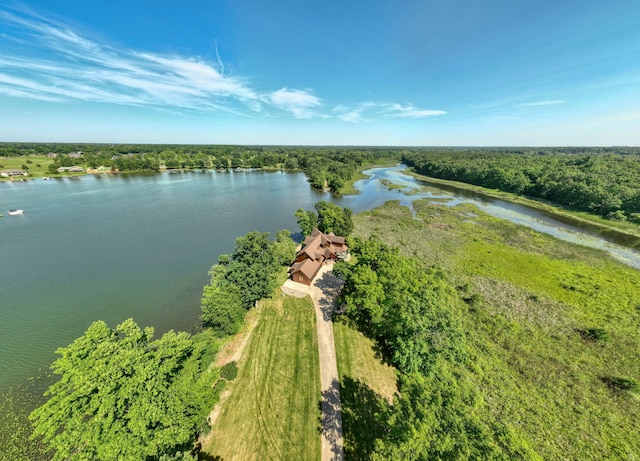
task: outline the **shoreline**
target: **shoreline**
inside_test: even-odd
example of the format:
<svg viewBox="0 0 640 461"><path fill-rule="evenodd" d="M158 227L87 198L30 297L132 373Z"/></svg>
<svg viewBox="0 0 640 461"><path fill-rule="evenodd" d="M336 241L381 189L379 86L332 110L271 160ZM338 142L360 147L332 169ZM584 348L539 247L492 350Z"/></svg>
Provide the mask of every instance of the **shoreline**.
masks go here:
<svg viewBox="0 0 640 461"><path fill-rule="evenodd" d="M461 182L436 178L418 174L408 166L403 172L417 180L431 183L444 185L463 190L467 190L491 198L502 200L532 208L556 216L594 227L603 231L615 233L625 237L640 238L640 225L636 225L628 223L629 226L635 226L635 228L624 228L605 222L601 222L605 219L595 215L590 215L585 212L575 211L564 209L557 205L532 198Z"/></svg>

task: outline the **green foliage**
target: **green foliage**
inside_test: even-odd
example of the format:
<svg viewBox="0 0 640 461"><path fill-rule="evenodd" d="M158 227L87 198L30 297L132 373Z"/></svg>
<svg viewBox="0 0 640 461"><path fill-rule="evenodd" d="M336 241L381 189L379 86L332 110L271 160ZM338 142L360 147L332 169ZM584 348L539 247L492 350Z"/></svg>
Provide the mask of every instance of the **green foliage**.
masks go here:
<svg viewBox="0 0 640 461"><path fill-rule="evenodd" d="M640 342L640 308L640 272L611 260L602 252L564 242L526 228L493 218L470 206L448 206L421 200L413 203L416 216L395 202L356 216L356 235L364 240L378 234L403 255L419 259L426 267L438 263L458 288L460 314L468 359L464 366L450 366L450 371L478 393L481 405L472 408L490 427L495 442L511 459L541 457L545 459L630 459L640 452L640 446L635 429L640 423L637 390L613 390L601 377L622 377L638 382L640 367L637 358ZM577 330L604 329L607 340L587 340Z"/></svg>
<svg viewBox="0 0 640 461"><path fill-rule="evenodd" d="M474 459L483 460L542 459L528 449L526 445L516 446L508 443L509 449L502 448L498 439L498 432L482 417L483 403L478 393L460 376L453 374L448 366L442 366L437 373L427 377L417 374L400 375L400 396L395 399L392 413L388 425L388 434L376 442L376 451L372 459L381 461L390 459L423 460L439 459L446 460L465 460Z"/></svg>
<svg viewBox="0 0 640 461"><path fill-rule="evenodd" d="M226 267L219 265L214 265L210 271L211 279L210 285L205 286L203 290L203 296L201 302L202 313L200 318L205 326L211 328L217 336L221 337L236 334L243 321L246 311L243 305L240 289L225 278L226 272Z"/></svg>
<svg viewBox="0 0 640 461"><path fill-rule="evenodd" d="M297 221L302 233L305 237L310 235L314 228L316 228L318 224L317 221L317 215L312 211L306 211L300 207L294 214L297 219Z"/></svg>
<svg viewBox="0 0 640 461"><path fill-rule="evenodd" d="M334 271L346 280L341 296L346 316L363 331L376 339L382 353L400 372L400 396L396 398L389 417L385 435L376 442L374 459L531 459L536 457L525 441L515 436L513 429L489 418L483 397L467 378L467 367L472 365L459 311L460 305L455 291L442 272L435 269L424 269L417 259L402 256L375 236L366 240L350 239L350 248L357 261L353 264L338 263Z"/></svg>
<svg viewBox="0 0 640 461"><path fill-rule="evenodd" d="M40 437L55 450L54 460L137 460L172 455L193 443L197 430L211 403L211 376L201 373L199 361L204 348L194 346L194 342L187 333L168 332L159 339L153 340L153 328L140 329L131 318L112 330L103 322L96 322L79 338L67 347L56 350L60 356L52 365L53 372L61 378L47 390L48 401L30 414L34 424L34 437Z"/></svg>
<svg viewBox="0 0 640 461"><path fill-rule="evenodd" d="M387 246L378 238L374 237L364 241L356 238L349 241L351 250L358 262L354 265L339 262L334 271L343 276L345 283L340 299L344 306L346 315L364 332L377 340L390 361L403 372L417 372L428 374L435 362L443 357L456 363L464 363L466 359L463 330L457 314L456 293L439 270L424 270L416 260L399 255L397 250Z"/></svg>
<svg viewBox="0 0 640 461"><path fill-rule="evenodd" d="M627 220L640 211L640 157L637 150L631 152L623 151L619 153L594 149L557 149L547 152L529 152L522 150L508 151L484 149L468 150L431 150L427 152L410 153L403 156L403 161L414 168L418 173L437 178L453 180L543 199L578 210L586 211L615 220Z"/></svg>
<svg viewBox="0 0 640 461"><path fill-rule="evenodd" d="M286 229L276 233L276 239L273 243L268 240L268 233L251 232L236 239L234 251L231 255L220 255L218 264L213 266L209 273L211 277L210 284L204 287L201 303L202 313L200 317L205 327L210 327L219 338L237 333L243 321L247 309L251 308L256 301L270 295L276 285L276 276L282 265L289 265L295 255L295 245Z"/></svg>
<svg viewBox="0 0 640 461"><path fill-rule="evenodd" d="M222 258L221 263L226 268L225 279L239 289L243 306L247 309L251 308L256 301L270 295L276 285L275 276L280 267L273 253L272 243L268 239L268 233L261 233L254 231L236 239L234 251L229 258Z"/></svg>
<svg viewBox="0 0 640 461"><path fill-rule="evenodd" d="M233 381L237 376L238 371L237 362L233 361L226 364L221 368L220 373L220 377L228 381Z"/></svg>
<svg viewBox="0 0 640 461"><path fill-rule="evenodd" d="M637 381L633 379L626 377L617 377L608 376L600 379L613 390L618 391L637 391L640 387Z"/></svg>
<svg viewBox="0 0 640 461"><path fill-rule="evenodd" d="M299 226L303 235L307 236L311 234L314 228L316 228L325 233L333 233L340 236L348 236L353 230L352 210L349 208L343 208L337 205L324 201L320 201L315 204L316 212L310 211L306 211L300 207L294 214L298 221Z"/></svg>
<svg viewBox="0 0 640 461"><path fill-rule="evenodd" d="M577 331L583 339L587 341L598 342L605 342L610 339L610 335L605 329L601 328L586 328L584 329L578 329Z"/></svg>
<svg viewBox="0 0 640 461"><path fill-rule="evenodd" d="M272 250L274 259L277 265L282 266L289 266L294 259L296 254L296 243L292 240L290 231L286 230L281 230L275 233L275 240L272 244Z"/></svg>
<svg viewBox="0 0 640 461"><path fill-rule="evenodd" d="M334 234L342 236L349 236L353 230L352 210L349 208L343 208L337 205L324 201L320 201L315 204L315 208L317 212L318 220L318 229L325 233L333 232Z"/></svg>

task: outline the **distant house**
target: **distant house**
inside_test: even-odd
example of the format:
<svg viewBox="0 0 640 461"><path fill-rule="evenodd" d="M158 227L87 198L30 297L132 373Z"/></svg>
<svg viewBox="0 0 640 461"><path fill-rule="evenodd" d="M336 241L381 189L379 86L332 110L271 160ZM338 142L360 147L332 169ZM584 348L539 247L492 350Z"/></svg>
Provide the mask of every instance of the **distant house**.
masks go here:
<svg viewBox="0 0 640 461"><path fill-rule="evenodd" d="M333 262L347 254L348 249L345 242L345 238L337 236L333 233L325 234L316 229L314 229L310 236L305 239L289 271L292 280L303 284L310 285L323 264L327 262Z"/></svg>
<svg viewBox="0 0 640 461"><path fill-rule="evenodd" d="M27 176L28 176L28 172L23 170L13 169L6 169L8 170L4 170L0 171L0 176L3 177Z"/></svg>
<svg viewBox="0 0 640 461"><path fill-rule="evenodd" d="M73 166L69 167L60 167L56 170L60 173L66 172L73 173L79 173L84 172L84 168L77 166Z"/></svg>
<svg viewBox="0 0 640 461"><path fill-rule="evenodd" d="M83 153L82 151L77 151L79 152L72 152L68 154L69 159L70 158L74 158L76 159L81 157Z"/></svg>
<svg viewBox="0 0 640 461"><path fill-rule="evenodd" d="M58 157L58 154L53 152L50 152L45 155L50 158L54 158L54 159Z"/></svg>

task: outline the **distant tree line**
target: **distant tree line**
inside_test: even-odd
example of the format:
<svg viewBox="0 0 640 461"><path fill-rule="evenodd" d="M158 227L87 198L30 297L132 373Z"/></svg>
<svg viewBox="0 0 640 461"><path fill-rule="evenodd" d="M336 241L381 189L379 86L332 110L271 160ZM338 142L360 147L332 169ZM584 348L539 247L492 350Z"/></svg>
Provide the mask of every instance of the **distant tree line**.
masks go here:
<svg viewBox="0 0 640 461"><path fill-rule="evenodd" d="M472 150L433 150L403 154L402 160L417 172L431 177L458 181L542 199L577 210L590 212L611 219L640 221L640 148L621 148L609 150L600 148L584 149L569 149L544 151Z"/></svg>
<svg viewBox="0 0 640 461"><path fill-rule="evenodd" d="M0 143L0 156L19 156L42 155L54 153L59 155L50 166L50 171L53 175L58 168L76 165L84 165L90 168L105 167L123 172L128 171L158 171L162 168L173 169L235 169L239 168L301 170L306 174L312 186L316 188L339 192L346 182L352 179L360 167L386 160L399 160L403 150L399 148L347 147L253 146L223 145L165 145L87 144L20 143ZM73 152L82 152L82 157L78 159L67 156Z"/></svg>

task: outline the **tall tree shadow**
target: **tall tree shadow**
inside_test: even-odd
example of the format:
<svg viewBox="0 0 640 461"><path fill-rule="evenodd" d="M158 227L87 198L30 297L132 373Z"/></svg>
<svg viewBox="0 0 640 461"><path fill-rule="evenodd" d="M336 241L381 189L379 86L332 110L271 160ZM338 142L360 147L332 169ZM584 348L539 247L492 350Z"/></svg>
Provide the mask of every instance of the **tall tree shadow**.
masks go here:
<svg viewBox="0 0 640 461"><path fill-rule="evenodd" d="M376 440L382 438L385 432L385 425L391 406L384 398L361 381L346 376L342 378L341 387L342 415L343 426L345 459L362 460L369 459L375 447Z"/></svg>
<svg viewBox="0 0 640 461"><path fill-rule="evenodd" d="M343 459L343 450L342 439L343 435L342 424L342 413L340 391L340 386L338 380L334 379L331 383L330 387L321 393L322 398L319 404L321 412L320 430L324 438L329 441L333 455L332 459Z"/></svg>

